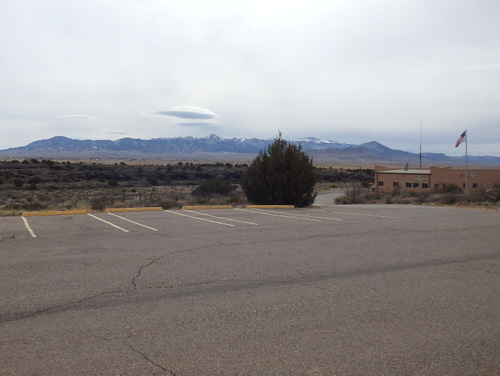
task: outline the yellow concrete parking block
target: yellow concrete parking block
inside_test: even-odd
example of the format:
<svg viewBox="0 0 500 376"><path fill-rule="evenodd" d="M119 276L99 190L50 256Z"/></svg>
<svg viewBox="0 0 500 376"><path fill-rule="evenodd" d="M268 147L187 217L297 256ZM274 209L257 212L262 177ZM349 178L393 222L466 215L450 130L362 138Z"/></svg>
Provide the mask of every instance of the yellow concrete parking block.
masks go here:
<svg viewBox="0 0 500 376"><path fill-rule="evenodd" d="M200 205L198 206L184 206L180 209L183 210L195 210L214 209L233 209L233 206L229 205Z"/></svg>
<svg viewBox="0 0 500 376"><path fill-rule="evenodd" d="M72 215L83 214L87 214L87 210L70 210L66 211L47 211L23 212L22 215L23 217L38 216L44 216L65 215Z"/></svg>
<svg viewBox="0 0 500 376"><path fill-rule="evenodd" d="M248 204L247 209L293 209L295 208L294 205L249 205Z"/></svg>
<svg viewBox="0 0 500 376"><path fill-rule="evenodd" d="M105 209L105 212L109 213L128 212L134 212L153 211L161 211L164 209L161 207L132 207L130 208L111 208Z"/></svg>

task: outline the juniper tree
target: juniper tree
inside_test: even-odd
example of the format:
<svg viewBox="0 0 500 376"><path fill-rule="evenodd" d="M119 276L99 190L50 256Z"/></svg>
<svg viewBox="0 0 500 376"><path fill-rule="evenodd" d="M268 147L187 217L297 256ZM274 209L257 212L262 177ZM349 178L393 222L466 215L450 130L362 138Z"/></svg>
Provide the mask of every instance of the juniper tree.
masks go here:
<svg viewBox="0 0 500 376"><path fill-rule="evenodd" d="M276 204L293 205L300 207L311 205L315 197L313 191L317 178L311 159L303 152L301 146L289 143L281 137L281 132L278 136L268 147L267 151L262 150L250 165L241 180L241 185L249 201L256 204Z"/></svg>

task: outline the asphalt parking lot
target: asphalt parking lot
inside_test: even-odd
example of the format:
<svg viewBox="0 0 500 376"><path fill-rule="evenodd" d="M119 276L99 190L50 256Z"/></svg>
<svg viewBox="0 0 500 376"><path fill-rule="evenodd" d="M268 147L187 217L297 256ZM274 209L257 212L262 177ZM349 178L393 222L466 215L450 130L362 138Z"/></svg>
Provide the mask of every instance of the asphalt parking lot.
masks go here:
<svg viewBox="0 0 500 376"><path fill-rule="evenodd" d="M500 375L500 212L454 208L384 205L354 205L293 209L250 209L138 212L0 218L0 375L442 375Z"/></svg>

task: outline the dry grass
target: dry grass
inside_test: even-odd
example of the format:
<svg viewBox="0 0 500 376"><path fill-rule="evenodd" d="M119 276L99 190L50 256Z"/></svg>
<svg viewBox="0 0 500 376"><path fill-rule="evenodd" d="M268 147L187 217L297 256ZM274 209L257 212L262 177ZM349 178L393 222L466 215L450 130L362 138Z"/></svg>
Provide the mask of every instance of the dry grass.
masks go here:
<svg viewBox="0 0 500 376"><path fill-rule="evenodd" d="M338 204L393 204L416 205L433 205L454 206L480 208L486 208L496 210L500 209L500 189L491 188L486 190L481 190L466 194L461 191L451 192L423 191L425 192L397 190L389 194L384 194L373 192L369 189L363 189L360 185L353 184L346 186L345 195L334 200Z"/></svg>
<svg viewBox="0 0 500 376"><path fill-rule="evenodd" d="M187 205L215 205L230 204L234 206L242 206L247 204L246 197L239 186L233 193L226 196L215 195L208 197L197 197L190 195L195 187L185 186L157 186L127 189L118 188L64 189L50 192L46 190L28 191L0 191L0 201L3 205L0 209L0 216L18 215L24 211L57 210L75 210L102 211L109 208L153 206L160 206L166 209L177 208Z"/></svg>

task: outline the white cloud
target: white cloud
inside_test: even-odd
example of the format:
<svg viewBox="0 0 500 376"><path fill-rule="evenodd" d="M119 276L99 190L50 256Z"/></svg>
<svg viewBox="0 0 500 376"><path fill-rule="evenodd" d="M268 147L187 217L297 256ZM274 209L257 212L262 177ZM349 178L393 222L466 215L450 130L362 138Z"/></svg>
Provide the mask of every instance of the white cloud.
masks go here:
<svg viewBox="0 0 500 376"><path fill-rule="evenodd" d="M155 111L150 114L155 115L160 115L167 116L183 120L212 120L221 116L215 113L210 110L204 108L192 106L178 106L170 109Z"/></svg>
<svg viewBox="0 0 500 376"><path fill-rule="evenodd" d="M183 127L188 127L204 129L212 129L216 127L217 119L221 116L208 109L194 106L178 106L172 108L150 112L148 115L159 116L165 116L173 119L176 124Z"/></svg>

